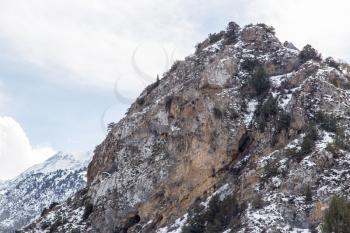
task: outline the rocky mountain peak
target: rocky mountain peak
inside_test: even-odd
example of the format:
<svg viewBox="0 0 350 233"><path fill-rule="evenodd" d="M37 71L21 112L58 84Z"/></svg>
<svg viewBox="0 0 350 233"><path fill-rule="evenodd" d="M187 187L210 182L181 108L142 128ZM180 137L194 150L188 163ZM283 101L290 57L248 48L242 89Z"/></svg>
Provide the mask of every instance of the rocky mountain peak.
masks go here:
<svg viewBox="0 0 350 233"><path fill-rule="evenodd" d="M291 42L281 43L276 37L273 28L263 24L251 25L242 28L231 22L226 30L209 36L206 40L198 44L195 53L178 62L158 81L147 87L131 106L125 117L113 126L104 141L96 147L93 159L88 168L88 187L76 194L74 198L54 208L31 225L25 228L23 232L34 232L39 229L49 232L156 232L160 233L191 232L261 232L274 230L280 232L310 232L320 229L324 212L332 196L341 194L350 188L346 177L350 175L347 167L350 162L348 100L350 96L348 66L328 58L323 60L318 52L310 46L305 46L300 52Z"/></svg>
<svg viewBox="0 0 350 233"><path fill-rule="evenodd" d="M91 153L85 153L80 156L59 152L47 160L28 169L12 180L5 181L0 184L0 232L7 233L12 233L17 229L26 225L45 212L43 209L48 208L54 203L60 202L65 200L78 190L86 186L86 171L88 163L91 161Z"/></svg>

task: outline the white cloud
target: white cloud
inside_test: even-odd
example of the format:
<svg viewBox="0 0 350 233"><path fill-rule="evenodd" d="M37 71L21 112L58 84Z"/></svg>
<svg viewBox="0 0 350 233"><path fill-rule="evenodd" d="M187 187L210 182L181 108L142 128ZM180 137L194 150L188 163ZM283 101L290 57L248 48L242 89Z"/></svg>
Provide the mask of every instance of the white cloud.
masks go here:
<svg viewBox="0 0 350 233"><path fill-rule="evenodd" d="M140 0L126 1L104 0L10 0L12 1L0 0L0 37L12 48L13 56L35 65L41 69L46 77L59 81L101 87L112 87L117 79L120 91L135 96L144 86L143 80L132 66L131 58L135 50L139 46L135 61L141 69L155 78L157 73L165 72L167 63L162 47L166 48L168 59L175 48L175 58L182 58L193 50L194 44L213 28L222 29L228 21L234 20L241 24L253 22L263 22L275 26L278 35L284 40L289 40L300 47L309 42L325 54L340 58L350 59L349 46L350 32L347 28L349 19L350 3L345 0L328 1L324 0L222 0L218 1L180 0L167 1L161 0Z"/></svg>
<svg viewBox="0 0 350 233"><path fill-rule="evenodd" d="M181 1L165 1L157 0L147 1L77 0L73 1L67 0L52 1L42 0L16 0L8 1L0 0L0 33L7 41L14 50L14 54L18 54L26 61L36 65L46 72L46 75L57 80L72 81L82 84L106 87L113 85L116 79L120 78L124 80L124 89L133 89L133 83L140 80L138 74L134 72L131 62L132 55L136 47L148 48L156 46L152 53L148 54L146 59L140 54L142 49L135 55L139 57L138 65L155 79L157 73L163 73L165 61L162 47L166 48L169 54L176 47L176 54L181 57L193 47L193 40L199 36L193 25L188 23L188 15Z"/></svg>
<svg viewBox="0 0 350 233"><path fill-rule="evenodd" d="M48 147L39 147L33 148L30 143L25 133L21 127L13 118L7 117L0 117L0 178L1 180L14 178L18 174L33 165L39 163L43 161L56 152L52 148Z"/></svg>
<svg viewBox="0 0 350 233"><path fill-rule="evenodd" d="M247 7L247 17L252 21L259 22L264 22L277 28L277 34L281 39L290 41L301 47L308 43L312 45L325 55L343 59L350 60L350 45L348 42L350 39L350 30L348 30L350 17L349 13L350 9L350 2L345 0L336 0L332 1L320 0L290 0L286 1L274 0L251 0Z"/></svg>

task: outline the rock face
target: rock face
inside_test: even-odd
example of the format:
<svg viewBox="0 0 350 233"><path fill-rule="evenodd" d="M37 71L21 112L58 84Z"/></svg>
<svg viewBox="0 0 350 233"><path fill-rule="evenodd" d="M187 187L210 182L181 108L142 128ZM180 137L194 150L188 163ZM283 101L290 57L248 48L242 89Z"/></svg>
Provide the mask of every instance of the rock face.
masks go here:
<svg viewBox="0 0 350 233"><path fill-rule="evenodd" d="M11 233L20 228L28 224L40 215L40 214L45 207L49 207L51 203L63 201L80 189L86 186L86 170L91 158L90 154L83 155L79 160L72 155L58 153L43 163L32 167L14 179L0 184L0 232L7 233Z"/></svg>
<svg viewBox="0 0 350 233"><path fill-rule="evenodd" d="M234 196L240 208L237 214L212 230L186 232L291 232L316 230L322 221L323 212L332 196L347 193L350 187L349 174L350 155L348 142L350 112L348 100L350 99L348 65L323 60L312 48L301 53L290 42L282 43L274 35L274 29L263 24L245 26L242 30L236 23L230 23L226 31L210 35L208 39L197 45L197 51L183 61L176 62L161 80L147 87L131 107L124 118L112 128L104 141L97 148L88 169L88 185L72 199L54 208L22 231L27 232L101 232L105 233L142 232L174 233L181 232L181 226L190 226L194 215L212 208L211 200L223 201L226 196Z"/></svg>

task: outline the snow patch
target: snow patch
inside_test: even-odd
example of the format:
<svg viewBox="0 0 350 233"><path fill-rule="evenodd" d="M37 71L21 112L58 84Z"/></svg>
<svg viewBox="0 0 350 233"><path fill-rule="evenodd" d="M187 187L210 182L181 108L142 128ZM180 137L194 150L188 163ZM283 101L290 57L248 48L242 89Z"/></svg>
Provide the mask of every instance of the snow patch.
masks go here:
<svg viewBox="0 0 350 233"><path fill-rule="evenodd" d="M176 220L174 224L168 227L168 226L161 228L156 232L158 233L181 233L182 229L182 228L185 224L187 222L188 214L185 214L184 216Z"/></svg>
<svg viewBox="0 0 350 233"><path fill-rule="evenodd" d="M163 111L160 111L157 115L157 117L159 121L162 126L167 126L168 124L168 114Z"/></svg>
<svg viewBox="0 0 350 233"><path fill-rule="evenodd" d="M283 109L284 110L286 110L286 108L291 101L292 97L292 94L288 94L280 98L279 99L279 107Z"/></svg>
<svg viewBox="0 0 350 233"><path fill-rule="evenodd" d="M270 80L273 87L277 88L281 86L282 82L286 80L287 79L288 79L293 76L294 72L292 72L290 73L284 74L270 77Z"/></svg>
<svg viewBox="0 0 350 233"><path fill-rule="evenodd" d="M317 142L316 146L318 150L323 150L327 148L328 144L333 143L334 141L333 136L334 138L334 134L324 131L323 133L323 137L321 141Z"/></svg>
<svg viewBox="0 0 350 233"><path fill-rule="evenodd" d="M229 186L230 185L226 184L224 185L217 190L211 195L205 200L207 201L202 202L201 205L202 205L206 208L210 207L209 206L209 203L214 196L219 195L220 200L222 200L227 196L228 196L230 192Z"/></svg>
<svg viewBox="0 0 350 233"><path fill-rule="evenodd" d="M258 101L255 99L253 99L249 101L247 105L247 112L244 117L244 124L248 127L252 120L253 119L254 113L256 110L257 104L258 106Z"/></svg>
<svg viewBox="0 0 350 233"><path fill-rule="evenodd" d="M86 167L92 158L92 152L84 153L85 154L80 154L77 156L70 154L64 154L61 151L44 162L33 166L25 171L21 176L26 175L30 173L36 173L34 174L40 173L47 174L60 170L76 170L84 166L85 165Z"/></svg>

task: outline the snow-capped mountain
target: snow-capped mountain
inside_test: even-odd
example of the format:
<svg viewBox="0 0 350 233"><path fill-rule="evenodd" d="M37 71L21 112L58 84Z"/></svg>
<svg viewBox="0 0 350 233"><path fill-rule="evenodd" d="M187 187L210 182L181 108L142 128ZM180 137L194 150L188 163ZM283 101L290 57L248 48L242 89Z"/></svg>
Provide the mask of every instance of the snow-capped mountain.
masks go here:
<svg viewBox="0 0 350 233"><path fill-rule="evenodd" d="M86 185L86 172L87 166L91 159L92 153L88 153L77 155L66 154L59 152L44 162L33 166L12 180L0 182L0 232L5 233L10 233L24 226L40 215L44 208L48 208L51 204L65 200L75 192Z"/></svg>

